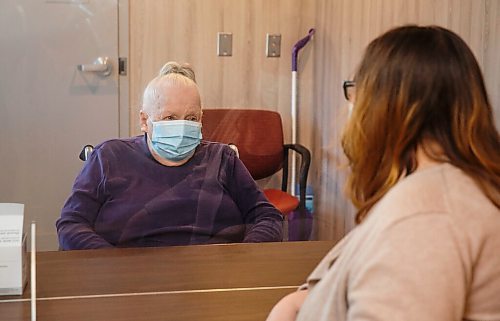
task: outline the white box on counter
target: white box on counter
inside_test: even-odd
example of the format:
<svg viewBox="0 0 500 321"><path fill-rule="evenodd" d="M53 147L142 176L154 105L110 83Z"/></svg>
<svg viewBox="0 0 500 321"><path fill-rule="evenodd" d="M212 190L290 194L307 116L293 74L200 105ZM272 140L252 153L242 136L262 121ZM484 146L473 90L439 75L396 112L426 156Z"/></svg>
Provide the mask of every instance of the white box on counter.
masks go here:
<svg viewBox="0 0 500 321"><path fill-rule="evenodd" d="M0 203L0 295L22 295L25 286L27 282L26 247L26 236L23 232L24 214L24 204L10 203Z"/></svg>

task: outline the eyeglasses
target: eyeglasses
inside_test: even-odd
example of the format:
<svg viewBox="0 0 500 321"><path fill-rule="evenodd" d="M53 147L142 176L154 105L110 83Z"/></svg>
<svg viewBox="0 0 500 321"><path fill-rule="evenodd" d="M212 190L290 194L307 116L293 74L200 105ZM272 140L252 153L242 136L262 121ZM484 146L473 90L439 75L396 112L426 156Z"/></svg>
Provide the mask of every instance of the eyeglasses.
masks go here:
<svg viewBox="0 0 500 321"><path fill-rule="evenodd" d="M346 101L347 100L351 102L353 102L355 95L355 90L356 82L354 81L344 81L343 84L343 90Z"/></svg>

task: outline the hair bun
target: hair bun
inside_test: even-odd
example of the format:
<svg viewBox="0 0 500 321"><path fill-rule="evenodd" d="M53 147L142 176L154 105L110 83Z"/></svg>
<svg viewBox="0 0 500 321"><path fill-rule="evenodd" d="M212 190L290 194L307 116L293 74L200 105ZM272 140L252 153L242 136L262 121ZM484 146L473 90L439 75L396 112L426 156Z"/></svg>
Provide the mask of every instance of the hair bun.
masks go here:
<svg viewBox="0 0 500 321"><path fill-rule="evenodd" d="M186 63L182 64L173 61L169 61L171 62L168 62L160 69L159 76L165 76L169 74L179 74L184 76L190 79L194 82L196 82L195 78L195 74L194 71L190 65Z"/></svg>

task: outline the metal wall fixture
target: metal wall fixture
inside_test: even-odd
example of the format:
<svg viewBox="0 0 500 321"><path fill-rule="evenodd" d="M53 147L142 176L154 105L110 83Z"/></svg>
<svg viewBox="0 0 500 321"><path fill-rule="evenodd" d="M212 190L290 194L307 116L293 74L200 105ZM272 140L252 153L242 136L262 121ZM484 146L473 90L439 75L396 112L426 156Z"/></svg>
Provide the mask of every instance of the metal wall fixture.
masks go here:
<svg viewBox="0 0 500 321"><path fill-rule="evenodd" d="M232 56L232 33L222 32L218 32L217 37L217 56Z"/></svg>
<svg viewBox="0 0 500 321"><path fill-rule="evenodd" d="M126 76L127 74L127 58L125 57L119 57L118 60L118 69L119 75Z"/></svg>
<svg viewBox="0 0 500 321"><path fill-rule="evenodd" d="M267 33L266 36L266 57L280 57L281 41L281 34L271 34Z"/></svg>

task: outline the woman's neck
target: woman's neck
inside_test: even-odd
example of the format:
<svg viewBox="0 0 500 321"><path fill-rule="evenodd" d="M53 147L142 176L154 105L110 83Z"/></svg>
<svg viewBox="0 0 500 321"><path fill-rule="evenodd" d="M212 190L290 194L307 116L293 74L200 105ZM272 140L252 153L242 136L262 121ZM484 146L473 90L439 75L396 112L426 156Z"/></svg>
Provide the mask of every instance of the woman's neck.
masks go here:
<svg viewBox="0 0 500 321"><path fill-rule="evenodd" d="M442 147L438 144L433 142L427 142L418 146L416 151L417 171L423 169L435 166L441 164L446 161Z"/></svg>

